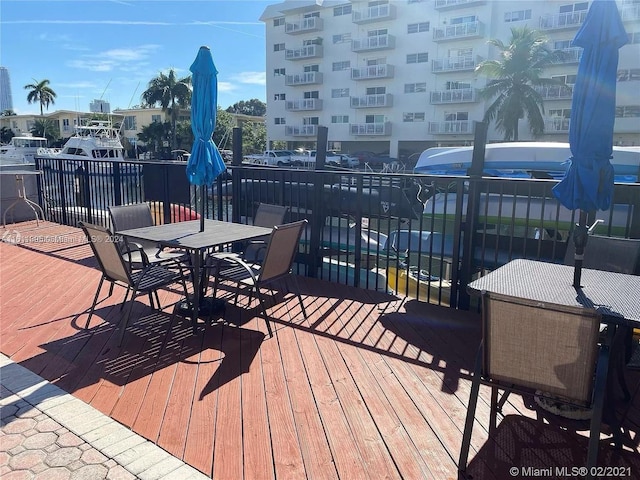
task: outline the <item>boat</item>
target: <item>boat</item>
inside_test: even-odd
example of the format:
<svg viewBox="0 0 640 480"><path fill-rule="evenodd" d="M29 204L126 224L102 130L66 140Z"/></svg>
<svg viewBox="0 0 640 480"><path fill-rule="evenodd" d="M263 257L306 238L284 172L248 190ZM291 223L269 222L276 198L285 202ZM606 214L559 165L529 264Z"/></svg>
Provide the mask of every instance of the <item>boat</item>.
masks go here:
<svg viewBox="0 0 640 480"><path fill-rule="evenodd" d="M20 135L12 138L8 144L0 146L0 165L13 165L34 164L34 158L38 149L47 147L48 142L46 138L29 135Z"/></svg>
<svg viewBox="0 0 640 480"><path fill-rule="evenodd" d="M387 284L389 289L394 292L408 297L448 306L450 304L451 282L436 276L431 275L425 270L412 266L408 266L401 262L396 266L389 265L386 269Z"/></svg>
<svg viewBox="0 0 640 480"><path fill-rule="evenodd" d="M562 179L568 167L571 152L569 143L549 142L510 142L487 144L485 148L484 174L488 176L515 178L537 178ZM473 146L447 148L437 147L428 149L422 152L414 168L414 173L450 176L466 175L472 161ZM640 146L623 147L615 145L611 161L616 182L631 183L637 182L640 171Z"/></svg>

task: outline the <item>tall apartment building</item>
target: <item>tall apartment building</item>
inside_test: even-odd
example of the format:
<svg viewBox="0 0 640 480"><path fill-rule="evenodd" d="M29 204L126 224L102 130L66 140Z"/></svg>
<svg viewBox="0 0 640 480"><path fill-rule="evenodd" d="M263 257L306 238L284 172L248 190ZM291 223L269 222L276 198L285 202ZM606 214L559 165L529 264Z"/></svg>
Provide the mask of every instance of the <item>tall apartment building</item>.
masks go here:
<svg viewBox="0 0 640 480"><path fill-rule="evenodd" d="M286 141L290 147L314 144L319 124L328 127L329 147L348 152L367 150L402 157L432 146L463 145L473 141L473 121L482 121L488 102L480 98L478 92L489 80L474 73L475 68L483 59L497 59L497 50L486 43L491 39L510 40L512 27L528 26L546 34L550 48L566 51L565 60L549 68L545 76L562 79L567 86L541 89L545 108L545 134L540 140L567 141L571 104L571 86L575 79L582 49L570 44L585 18L590 4L563 0L530 1L444 0L376 0L368 1L288 0L267 7L261 17L266 26L267 134L269 142ZM614 144L640 145L640 0L618 0L618 5L630 42L620 50ZM520 122L520 140L531 139L526 119ZM491 123L488 134L488 141L501 141L502 136Z"/></svg>
<svg viewBox="0 0 640 480"><path fill-rule="evenodd" d="M111 113L110 103L101 99L94 99L89 106L89 111L93 113Z"/></svg>
<svg viewBox="0 0 640 480"><path fill-rule="evenodd" d="M0 67L0 112L3 112L7 110L13 110L13 106L11 88L9 73L7 67Z"/></svg>

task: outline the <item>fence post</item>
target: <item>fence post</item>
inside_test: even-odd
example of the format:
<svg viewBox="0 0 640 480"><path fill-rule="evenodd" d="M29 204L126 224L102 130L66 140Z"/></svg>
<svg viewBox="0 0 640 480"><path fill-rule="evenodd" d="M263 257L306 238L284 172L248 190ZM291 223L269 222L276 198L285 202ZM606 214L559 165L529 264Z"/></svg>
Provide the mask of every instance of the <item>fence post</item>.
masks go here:
<svg viewBox="0 0 640 480"><path fill-rule="evenodd" d="M318 274L318 270L321 264L321 241L322 229L324 225L324 216L325 208L323 200L324 190L324 175L318 172L315 176L313 195L314 202L312 212L312 218L310 224L311 229L309 243L309 261L310 263L307 275L313 278L317 278ZM318 130L316 149L316 157L315 170L323 170L326 158L326 150L328 134L328 127L320 126Z"/></svg>
<svg viewBox="0 0 640 480"><path fill-rule="evenodd" d="M233 127L233 155L232 164L235 168L232 173L232 222L239 223L240 221L240 198L242 191L241 165L243 156L242 149L242 127Z"/></svg>
<svg viewBox="0 0 640 480"><path fill-rule="evenodd" d="M474 144L471 167L468 172L469 177L469 189L466 215L466 219L462 227L463 235L463 250L459 277L460 285L458 307L461 309L468 310L470 306L470 298L466 288L470 282L473 268L474 246L474 236L476 228L479 204L479 196L480 192L478 183L482 176L484 165L485 152L487 133L487 123L483 122L474 122Z"/></svg>

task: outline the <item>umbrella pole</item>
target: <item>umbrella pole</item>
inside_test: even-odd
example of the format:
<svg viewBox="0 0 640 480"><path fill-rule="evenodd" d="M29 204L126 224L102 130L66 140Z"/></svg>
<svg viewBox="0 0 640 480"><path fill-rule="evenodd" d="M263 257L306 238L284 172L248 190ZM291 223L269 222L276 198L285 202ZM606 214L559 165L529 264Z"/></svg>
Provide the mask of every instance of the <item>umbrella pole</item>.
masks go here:
<svg viewBox="0 0 640 480"><path fill-rule="evenodd" d="M200 215L200 232L204 232L204 226L205 206L204 208L206 191L205 192L206 187L205 185L201 185L199 191L200 189L200 203L201 201L200 210L201 210Z"/></svg>
<svg viewBox="0 0 640 480"><path fill-rule="evenodd" d="M573 238L575 247L574 262L574 279L573 284L574 288L580 288L581 275L584 257L584 251L588 240L587 215L587 211L580 209L579 221L574 232Z"/></svg>

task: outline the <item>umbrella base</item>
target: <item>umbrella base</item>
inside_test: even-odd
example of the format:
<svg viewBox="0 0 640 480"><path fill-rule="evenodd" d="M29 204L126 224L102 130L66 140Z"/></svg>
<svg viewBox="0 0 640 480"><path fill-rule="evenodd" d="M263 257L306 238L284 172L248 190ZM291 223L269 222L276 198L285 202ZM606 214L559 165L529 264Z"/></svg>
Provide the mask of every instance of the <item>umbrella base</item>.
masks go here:
<svg viewBox="0 0 640 480"><path fill-rule="evenodd" d="M226 303L224 300L212 298L202 298L199 303L199 307L198 318L204 318L208 320L216 315L222 316L224 314L226 307ZM193 309L193 305L191 301L185 299L177 304L176 309L176 313L185 317L191 317Z"/></svg>

